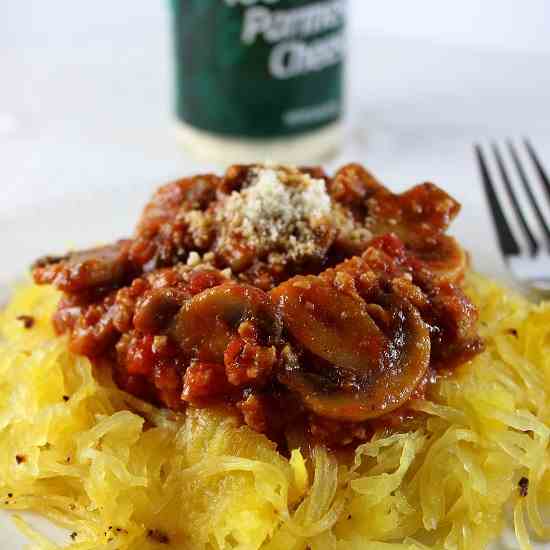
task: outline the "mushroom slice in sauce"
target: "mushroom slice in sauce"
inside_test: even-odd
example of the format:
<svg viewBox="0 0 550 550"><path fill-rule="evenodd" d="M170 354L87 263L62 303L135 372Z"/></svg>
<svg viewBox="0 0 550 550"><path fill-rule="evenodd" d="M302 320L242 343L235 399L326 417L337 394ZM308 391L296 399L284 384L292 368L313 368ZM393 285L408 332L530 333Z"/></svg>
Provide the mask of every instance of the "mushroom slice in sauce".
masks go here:
<svg viewBox="0 0 550 550"><path fill-rule="evenodd" d="M49 262L36 262L33 272L34 279L39 284L52 284L58 289L68 293L78 293L98 288L113 287L121 283L129 272L128 249L131 241L121 240L114 244L75 252L62 259Z"/></svg>
<svg viewBox="0 0 550 550"><path fill-rule="evenodd" d="M426 373L430 356L430 341L428 328L415 308L405 300L391 298L389 305L389 336L382 332L367 312L365 302L359 297L348 294L315 277L297 277L275 289L273 294L282 310L285 326L299 345L328 362L336 373L309 372L301 365L297 355L287 346L283 352L284 367L279 376L280 381L300 396L305 406L320 416L347 421L361 421L377 417L402 405L410 396Z"/></svg>
<svg viewBox="0 0 550 550"><path fill-rule="evenodd" d="M223 363L223 355L232 338L236 335L241 323L248 321L256 332L256 339L265 345L272 345L279 340L282 330L282 322L267 293L253 286L230 283L226 283L201 292L185 303L177 315L170 331L173 339L178 342L184 353L199 360Z"/></svg>
<svg viewBox="0 0 550 550"><path fill-rule="evenodd" d="M415 243L410 246L410 252L417 259L421 261L422 265L430 271L431 276L438 284L445 283L456 283L462 281L469 262L468 255L453 237L446 235L440 235L428 242Z"/></svg>

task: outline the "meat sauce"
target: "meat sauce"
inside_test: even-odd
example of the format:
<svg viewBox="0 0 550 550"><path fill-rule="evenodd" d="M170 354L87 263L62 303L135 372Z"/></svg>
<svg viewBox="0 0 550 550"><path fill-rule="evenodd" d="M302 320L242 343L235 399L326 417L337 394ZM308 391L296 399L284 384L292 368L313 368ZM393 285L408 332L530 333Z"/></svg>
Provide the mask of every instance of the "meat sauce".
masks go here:
<svg viewBox="0 0 550 550"><path fill-rule="evenodd" d="M252 428L279 442L298 437L338 446L367 440L377 426L395 426L410 417L408 402L423 397L432 383L481 351L484 346L477 333L477 311L460 287L468 261L464 250L444 231L459 211L459 204L434 184L421 184L400 195L392 194L360 165L345 165L332 178L319 168L232 166L224 176L204 175L179 180L161 187L146 206L133 237L103 247L39 260L32 269L38 284L51 284L63 292L53 322L58 333L69 333L72 351L89 357L100 369L109 366L119 387L148 401L181 412L187 407L227 407Z"/></svg>

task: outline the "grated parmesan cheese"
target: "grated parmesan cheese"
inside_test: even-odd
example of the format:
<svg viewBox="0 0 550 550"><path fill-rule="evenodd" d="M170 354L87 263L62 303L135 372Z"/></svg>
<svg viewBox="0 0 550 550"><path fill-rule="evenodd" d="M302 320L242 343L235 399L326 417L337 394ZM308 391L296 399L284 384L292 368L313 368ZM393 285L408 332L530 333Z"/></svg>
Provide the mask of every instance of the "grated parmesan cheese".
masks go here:
<svg viewBox="0 0 550 550"><path fill-rule="evenodd" d="M260 254L275 249L285 250L285 254L294 259L315 255L320 234L324 234L323 225L329 225L329 215L331 211L331 201L325 187L325 182L293 169L285 168L270 168L263 166L256 169L248 186L238 192L233 192L219 211L217 221L223 229L222 241L225 240L227 245L234 239L242 239Z"/></svg>
<svg viewBox="0 0 550 550"><path fill-rule="evenodd" d="M201 256L195 251L191 251L188 256L187 261L187 266L194 267L200 264L201 262Z"/></svg>

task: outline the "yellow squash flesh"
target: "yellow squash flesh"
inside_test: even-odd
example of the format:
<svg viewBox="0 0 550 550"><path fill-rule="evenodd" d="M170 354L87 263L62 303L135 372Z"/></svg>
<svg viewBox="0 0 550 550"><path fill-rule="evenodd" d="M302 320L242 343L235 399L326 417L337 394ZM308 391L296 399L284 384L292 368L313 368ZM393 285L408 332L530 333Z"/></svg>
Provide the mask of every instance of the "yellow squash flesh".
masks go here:
<svg viewBox="0 0 550 550"><path fill-rule="evenodd" d="M413 432L376 435L372 441L359 447L347 462L320 448L308 456L296 450L288 461L262 436L215 411L191 410L180 417L160 411L116 389L108 377L93 370L88 360L69 353L66 339L54 336L49 320L59 295L54 290L30 285L19 287L0 320L0 506L9 510L34 510L76 533L72 540L67 534L66 545L75 550L103 548L152 549L331 550L394 550L432 548L482 548L502 532L505 504L514 505L515 528L523 549L528 549L528 527L541 536L550 536L539 511L550 499L550 304L535 306L482 278L470 276L467 290L481 310L481 333L487 340L487 350L436 387L429 400L413 405L423 414ZM57 549L19 518L18 525L32 540L32 548ZM35 316L35 326L26 330L17 315ZM523 476L530 481L526 497L519 496L518 483Z"/></svg>

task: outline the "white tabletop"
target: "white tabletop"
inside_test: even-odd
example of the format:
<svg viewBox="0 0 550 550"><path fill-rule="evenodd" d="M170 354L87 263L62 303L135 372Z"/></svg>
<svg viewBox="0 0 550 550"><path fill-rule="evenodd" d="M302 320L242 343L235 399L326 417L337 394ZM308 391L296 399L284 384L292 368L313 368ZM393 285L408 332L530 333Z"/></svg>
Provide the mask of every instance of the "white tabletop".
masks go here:
<svg viewBox="0 0 550 550"><path fill-rule="evenodd" d="M22 272L33 257L46 252L106 240L129 233L138 209L155 185L177 176L212 167L198 164L179 148L172 131L170 19L166 4L147 2L59 2L55 4L25 0L4 2L5 17L0 17L0 75L0 159L2 194L0 200L0 245L5 257L0 278L5 283ZM348 160L362 161L392 187L399 189L430 178L447 189L464 203L464 212L453 229L473 252L476 267L500 276L504 274L473 161L472 142L494 138L531 136L542 157L550 163L550 8L535 0L518 10L518 3L505 0L483 2L484 11L476 0L470 0L445 15L435 0L421 0L412 11L409 2L395 0L375 9L362 0L353 1L352 9L346 142L340 156L330 163L329 168Z"/></svg>
<svg viewBox="0 0 550 550"><path fill-rule="evenodd" d="M142 203L157 184L177 176L212 167L198 164L179 148L172 131L170 22L167 5L145 2L67 2L51 3L9 0L2 5L7 17L0 17L1 74L0 97L0 159L2 194L0 200L0 246L4 253L0 284L14 279L35 256L70 246L86 245L129 233ZM540 152L550 162L550 10L535 0L517 14L517 2L490 0L482 11L475 0L465 1L461 9L445 16L436 0L421 0L412 11L408 2L392 1L376 10L361 0L352 3L348 101L347 136L341 155L330 163L329 168L351 159L363 162L392 187L400 189L429 178L445 187L464 204L464 212L453 229L473 252L475 264L481 270L504 276L472 157L472 142L492 138L531 136ZM404 26L402 17L392 16L392 8L412 23Z"/></svg>

